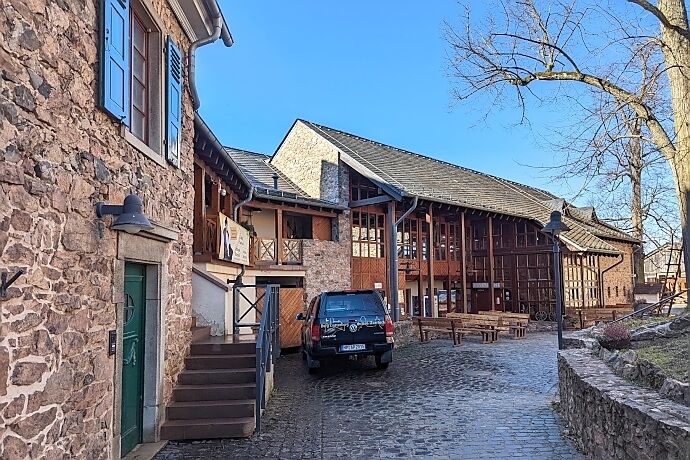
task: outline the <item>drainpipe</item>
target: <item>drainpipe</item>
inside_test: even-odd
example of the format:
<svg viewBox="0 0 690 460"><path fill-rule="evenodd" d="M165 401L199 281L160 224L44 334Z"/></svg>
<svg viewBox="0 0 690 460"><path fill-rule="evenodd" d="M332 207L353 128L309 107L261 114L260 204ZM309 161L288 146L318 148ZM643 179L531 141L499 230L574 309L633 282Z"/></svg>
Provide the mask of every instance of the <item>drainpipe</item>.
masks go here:
<svg viewBox="0 0 690 460"><path fill-rule="evenodd" d="M418 204L418 196L414 196L413 202L411 206L395 223L395 224L396 229L398 225L415 210ZM397 250L396 253L397 255Z"/></svg>
<svg viewBox="0 0 690 460"><path fill-rule="evenodd" d="M234 42L232 37L226 26L222 23L224 22L216 0L206 1L213 24L213 32L210 36L204 37L196 41L191 44L188 53L188 78L193 107L196 112L200 108L200 103L195 80L195 54L197 49L202 46L215 42L221 36L226 47L231 47Z"/></svg>
<svg viewBox="0 0 690 460"><path fill-rule="evenodd" d="M608 271L619 265L623 262L624 258L624 254L622 253L620 254L621 258L620 260L610 267L602 271L600 277L600 299L601 307L603 308L605 307L604 294L604 274Z"/></svg>
<svg viewBox="0 0 690 460"><path fill-rule="evenodd" d="M250 201L253 197L254 190L254 186L252 184L249 189L249 193L247 197L243 200L235 205L233 208L233 220L238 223L238 212L240 207L241 207Z"/></svg>
<svg viewBox="0 0 690 460"><path fill-rule="evenodd" d="M389 212L392 224L390 228L390 233L389 237L390 245L390 263L389 265L391 274L390 279L390 298L392 309L393 322L398 322L400 319L400 311L398 295L398 263L397 240L397 228L400 223L416 209L418 202L418 198L416 195L411 206L398 220L393 223L395 216L395 207L393 201L389 202Z"/></svg>

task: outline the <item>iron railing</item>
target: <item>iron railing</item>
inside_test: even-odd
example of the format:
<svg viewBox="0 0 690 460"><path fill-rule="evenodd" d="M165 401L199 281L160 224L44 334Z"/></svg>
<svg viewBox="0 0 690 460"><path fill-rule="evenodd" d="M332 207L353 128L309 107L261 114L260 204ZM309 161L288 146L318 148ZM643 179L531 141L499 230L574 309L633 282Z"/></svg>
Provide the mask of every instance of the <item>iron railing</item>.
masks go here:
<svg viewBox="0 0 690 460"><path fill-rule="evenodd" d="M256 432L261 433L261 419L262 411L266 406L266 375L272 368L280 354L280 347L279 334L280 330L279 315L279 285L268 285L265 292L260 324L257 338L256 351Z"/></svg>
<svg viewBox="0 0 690 460"><path fill-rule="evenodd" d="M266 376L271 370L280 354L280 314L279 285L244 285L239 276L233 287L233 306L234 310L233 321L233 333L237 335L242 327L250 327L254 330L258 329L256 340L256 397L255 410L256 432L261 433L261 415L266 406ZM265 288L264 293L255 300L250 299L241 291L248 288L256 292L256 288ZM240 302L242 298L249 304L249 308L240 316ZM255 317L260 314L260 321L243 321L251 311Z"/></svg>
<svg viewBox="0 0 690 460"><path fill-rule="evenodd" d="M645 314L649 314L657 310L661 313L661 310L666 303L671 303L673 299L683 294L688 291L681 291L677 293L668 297L666 297L655 303L640 309L634 312L611 321L612 323L624 321L624 320L636 317L641 317L645 315ZM666 316L670 316L671 309L669 308Z"/></svg>

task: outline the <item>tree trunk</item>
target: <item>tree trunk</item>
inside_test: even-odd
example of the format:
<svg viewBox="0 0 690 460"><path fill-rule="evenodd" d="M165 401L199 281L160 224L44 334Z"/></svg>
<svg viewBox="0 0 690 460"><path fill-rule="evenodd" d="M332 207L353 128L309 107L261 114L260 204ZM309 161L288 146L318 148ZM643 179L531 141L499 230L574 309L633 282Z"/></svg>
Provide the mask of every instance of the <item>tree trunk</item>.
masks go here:
<svg viewBox="0 0 690 460"><path fill-rule="evenodd" d="M690 42L687 37L688 25L687 11L684 0L658 0L657 7L671 25L685 32L685 36L672 28L662 24L661 28L664 54L671 93L672 108L674 116L674 126L676 147L674 157L668 159L673 173L678 199L682 229L683 241L690 242L690 228L688 228L688 202L690 191L690 123L690 76L686 75L690 72ZM686 276L686 285L690 286L689 280L690 274L690 251L685 250L684 255L684 261Z"/></svg>
<svg viewBox="0 0 690 460"><path fill-rule="evenodd" d="M629 144L630 164L631 198L631 220L633 235L642 244L644 236L642 201L642 174L643 168L641 136L641 121L639 118L634 121L631 139ZM644 252L641 246L637 251L633 253L633 265L635 277L635 282L638 284L644 283L645 276L644 271Z"/></svg>

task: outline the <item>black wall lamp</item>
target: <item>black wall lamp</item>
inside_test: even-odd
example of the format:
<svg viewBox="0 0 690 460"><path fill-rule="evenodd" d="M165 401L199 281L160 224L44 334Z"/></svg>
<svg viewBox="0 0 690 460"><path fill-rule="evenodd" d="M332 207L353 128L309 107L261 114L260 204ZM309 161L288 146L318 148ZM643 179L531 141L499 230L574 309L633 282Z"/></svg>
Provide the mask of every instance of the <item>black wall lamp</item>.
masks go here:
<svg viewBox="0 0 690 460"><path fill-rule="evenodd" d="M135 234L142 230L150 230L154 228L146 216L143 212L142 201L137 195L131 194L124 198L123 205L110 205L103 202L96 203L96 211L97 217L101 218L107 215L118 216L109 227L114 230L123 231L131 234Z"/></svg>

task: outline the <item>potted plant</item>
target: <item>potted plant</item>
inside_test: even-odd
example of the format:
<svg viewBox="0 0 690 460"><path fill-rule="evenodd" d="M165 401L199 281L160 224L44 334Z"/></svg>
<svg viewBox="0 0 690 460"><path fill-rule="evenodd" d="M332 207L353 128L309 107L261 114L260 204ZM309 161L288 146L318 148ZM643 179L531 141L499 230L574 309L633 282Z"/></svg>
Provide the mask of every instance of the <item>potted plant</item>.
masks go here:
<svg viewBox="0 0 690 460"><path fill-rule="evenodd" d="M618 350L630 348L630 341L631 337L630 330L622 324L618 323L609 323L605 325L599 338L598 339L601 346L609 350Z"/></svg>
<svg viewBox="0 0 690 460"><path fill-rule="evenodd" d="M245 220L239 223L244 228L249 231L250 235L251 236L256 238L257 234L254 227L252 223L251 223L247 220Z"/></svg>

